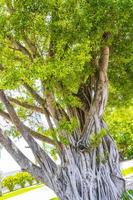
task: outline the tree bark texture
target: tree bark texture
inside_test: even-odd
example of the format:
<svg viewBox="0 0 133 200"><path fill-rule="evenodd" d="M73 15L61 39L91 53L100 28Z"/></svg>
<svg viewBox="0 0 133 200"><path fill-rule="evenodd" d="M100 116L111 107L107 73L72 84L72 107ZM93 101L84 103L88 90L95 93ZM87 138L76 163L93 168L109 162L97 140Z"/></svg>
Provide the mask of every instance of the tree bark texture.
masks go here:
<svg viewBox="0 0 133 200"><path fill-rule="evenodd" d="M58 192L56 192L60 198L60 200L119 200L123 191L124 191L125 184L120 172L119 163L118 153L114 142L110 135L107 135L102 138L102 142L97 148L93 148L89 147L81 151L72 146L65 149L64 165L62 165L59 171L57 182L59 182L59 187L57 183L58 188L54 190Z"/></svg>
<svg viewBox="0 0 133 200"><path fill-rule="evenodd" d="M121 195L125 188L125 182L121 175L119 165L119 157L117 148L102 117L106 104L108 96L108 81L107 72L109 57L109 47L105 46L101 51L101 55L99 61L95 60L97 71L94 77L89 77L85 84L80 86L78 93L76 94L82 103L82 106L78 108L76 107L67 106L64 110L56 101L53 93L46 93L46 99L44 99L30 86L24 83L24 86L36 101L39 106L31 106L24 102L23 103L6 96L4 92L0 89L0 98L6 109L6 111L0 111L0 115L13 123L16 128L27 142L35 157L38 163L38 166L35 165L25 157L19 149L15 145L9 137L5 136L2 130L0 130L0 142L13 157L21 167L43 182L56 193L60 200L120 200ZM24 107L45 114L50 130L53 130L58 124L60 120L64 117L69 120L74 116L78 122L78 127L70 134L69 134L63 130L50 138L39 134L27 127L19 118L11 102ZM59 155L62 163L58 166L56 164L45 151L40 146L33 137L51 144L55 146ZM67 145L58 140L61 135L66 138L68 142Z"/></svg>

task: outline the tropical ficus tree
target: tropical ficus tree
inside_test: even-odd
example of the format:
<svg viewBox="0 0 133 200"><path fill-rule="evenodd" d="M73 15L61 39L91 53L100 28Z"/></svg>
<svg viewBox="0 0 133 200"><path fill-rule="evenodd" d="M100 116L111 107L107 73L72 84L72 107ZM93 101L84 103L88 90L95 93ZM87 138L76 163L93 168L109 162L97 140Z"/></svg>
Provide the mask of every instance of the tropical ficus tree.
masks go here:
<svg viewBox="0 0 133 200"><path fill-rule="evenodd" d="M0 5L0 95L1 104L0 114L10 126L10 131L1 126L0 133L0 142L23 169L29 172L36 178L40 180L53 190L61 200L118 200L125 188L125 184L120 172L118 151L114 142L108 130L106 123L103 118L104 111L108 98L108 76L110 80L111 96L111 102L113 105L113 99L123 102L131 100L131 93L132 85L131 79L133 59L133 27L132 23L133 7L133 0L89 0L91 1L83 0L78 1L72 0L27 0L13 0L1 0ZM37 165L31 162L12 141L11 134L15 137L22 137L26 140L36 159ZM53 160L46 149L48 143L54 154L58 155L60 162L59 166ZM38 139L45 145L44 149ZM112 98L115 93L117 98Z"/></svg>

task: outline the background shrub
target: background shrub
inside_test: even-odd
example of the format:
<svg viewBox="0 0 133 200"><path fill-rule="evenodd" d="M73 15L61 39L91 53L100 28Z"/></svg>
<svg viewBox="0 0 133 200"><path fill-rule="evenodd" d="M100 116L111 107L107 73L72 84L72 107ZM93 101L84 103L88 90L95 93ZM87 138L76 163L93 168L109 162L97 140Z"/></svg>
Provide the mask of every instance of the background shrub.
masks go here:
<svg viewBox="0 0 133 200"><path fill-rule="evenodd" d="M24 173L22 172L23 173L18 173L15 175L17 180L17 184L20 185L21 188L24 188L26 183L26 179Z"/></svg>
<svg viewBox="0 0 133 200"><path fill-rule="evenodd" d="M24 188L26 185L27 182L30 186L33 185L33 184L35 180L37 184L39 182L33 178L28 172L19 172L14 175L5 177L2 182L2 187L4 187L8 188L8 189L10 192L14 190L15 186L18 185L22 188Z"/></svg>
<svg viewBox="0 0 133 200"><path fill-rule="evenodd" d="M8 189L10 192L14 190L15 186L17 181L15 176L7 176L9 177L5 177L2 182L2 187L4 187L8 188Z"/></svg>
<svg viewBox="0 0 133 200"><path fill-rule="evenodd" d="M34 180L32 176L27 172L20 172L15 175L17 180L17 184L21 186L21 188L24 188L26 184L26 183L30 183L28 184L31 185L33 184L33 180Z"/></svg>
<svg viewBox="0 0 133 200"><path fill-rule="evenodd" d="M106 120L110 131L117 144L120 156L120 160L133 159L133 121L133 110L132 106L127 108L127 107L122 106L124 107L114 108L116 107L108 107L104 116L105 120Z"/></svg>
<svg viewBox="0 0 133 200"><path fill-rule="evenodd" d="M41 182L37 179L35 179L36 184L39 184Z"/></svg>
<svg viewBox="0 0 133 200"><path fill-rule="evenodd" d="M27 172L23 172L23 176L24 176L26 181L28 182L30 186L32 186L35 179Z"/></svg>

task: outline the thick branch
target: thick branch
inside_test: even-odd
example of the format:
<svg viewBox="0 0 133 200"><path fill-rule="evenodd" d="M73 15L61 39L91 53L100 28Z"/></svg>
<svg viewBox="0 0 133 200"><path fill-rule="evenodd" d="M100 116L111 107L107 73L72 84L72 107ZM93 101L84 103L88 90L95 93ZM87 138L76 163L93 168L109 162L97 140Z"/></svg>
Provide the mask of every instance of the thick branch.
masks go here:
<svg viewBox="0 0 133 200"><path fill-rule="evenodd" d="M37 106L29 104L29 103L23 101L23 102L20 101L14 98L10 97L8 97L9 100L14 103L27 109L29 109L35 112L41 113L44 114L44 113L43 109Z"/></svg>
<svg viewBox="0 0 133 200"><path fill-rule="evenodd" d="M54 96L50 93L46 94L46 100L41 97L35 90L26 83L23 84L24 86L30 93L34 98L42 107L44 111L45 115L46 118L49 126L49 128L53 129L53 125L51 121L50 116L53 118L55 124L57 124L57 123L62 117L62 115L66 117L67 119L68 117L65 111L59 107L55 101L55 100Z"/></svg>
<svg viewBox="0 0 133 200"><path fill-rule="evenodd" d="M17 147L11 140L11 139L3 134L1 128L0 130L0 142L5 148L8 152L20 166L23 169L27 171L33 175L35 177L43 182L45 181L48 182L47 177L44 176L43 173L42 169L31 162Z"/></svg>
<svg viewBox="0 0 133 200"><path fill-rule="evenodd" d="M3 71L4 68L2 64L0 62L0 71Z"/></svg>
<svg viewBox="0 0 133 200"><path fill-rule="evenodd" d="M99 64L100 70L104 71L106 73L108 68L109 58L109 47L107 46L105 46L102 50L101 56Z"/></svg>
<svg viewBox="0 0 133 200"><path fill-rule="evenodd" d="M0 116L1 116L5 119L12 122L11 118L10 118L9 114L1 110L0 111Z"/></svg>
<svg viewBox="0 0 133 200"><path fill-rule="evenodd" d="M84 145L86 145L87 142L90 134L92 134L87 130L91 130L91 128L95 120L95 119L99 118L99 119L101 118L107 101L108 93L108 82L107 73L109 58L109 48L110 47L106 46L102 49L101 54L101 56L99 61L98 72L98 77L96 76L97 81L96 84L97 84L96 87L94 99L91 104L90 107L90 109L85 121L85 124L82 133L82 138L81 138L79 143L81 143Z"/></svg>
<svg viewBox="0 0 133 200"><path fill-rule="evenodd" d="M47 106L52 117L56 125L58 124L58 122L62 117L62 112L58 106L55 100L55 99L54 95L50 92L49 91L46 95L46 100Z"/></svg>
<svg viewBox="0 0 133 200"><path fill-rule="evenodd" d="M33 57L37 57L35 56L38 55L36 45L35 47L35 43L34 45L32 41L31 43L31 41L26 35L24 38L25 42L28 46L33 55Z"/></svg>
<svg viewBox="0 0 133 200"><path fill-rule="evenodd" d="M12 1L6 0L6 5L8 10L10 14L13 14L15 10L13 6Z"/></svg>
<svg viewBox="0 0 133 200"><path fill-rule="evenodd" d="M34 137L35 138L41 141L43 141L50 144L55 145L56 145L56 142L48 137L47 137L43 135L38 133L39 132L34 131L28 127L26 125L25 128L28 132L28 133Z"/></svg>
<svg viewBox="0 0 133 200"><path fill-rule="evenodd" d="M24 86L27 90L34 98L43 108L45 108L46 102L33 88L29 85L27 83L23 83Z"/></svg>
<svg viewBox="0 0 133 200"><path fill-rule="evenodd" d="M50 179L55 173L57 169L57 167L56 165L48 155L38 144L30 135L26 129L25 131L25 128L23 124L18 117L13 107L7 98L2 90L0 90L0 98L1 100L4 104L11 118L17 129L22 135L28 144L32 151L35 157L40 165L43 169L45 173L47 173Z"/></svg>
<svg viewBox="0 0 133 200"><path fill-rule="evenodd" d="M43 135L35 131L34 131L25 125L23 123L23 127L24 127L26 131L29 131L27 132L35 138L41 141L54 145L56 145L55 141L51 139L50 138ZM10 119L10 115L7 113L1 110L0 109L0 114L3 118L8 120L9 121L13 123L11 117Z"/></svg>
<svg viewBox="0 0 133 200"><path fill-rule="evenodd" d="M99 75L97 85L96 93L94 101L94 107L95 105L99 116L101 116L103 112L107 102L108 94L108 80L107 73L109 58L109 47L107 46L102 49L102 51L101 56L99 64Z"/></svg>
<svg viewBox="0 0 133 200"><path fill-rule="evenodd" d="M23 84L24 86L29 92L33 97L40 105L41 107L42 105L42 109L43 108L46 119L49 126L49 128L53 129L53 125L50 118L50 114L45 105L46 105L46 103L44 99L31 87L26 83Z"/></svg>
<svg viewBox="0 0 133 200"><path fill-rule="evenodd" d="M99 61L98 72L98 76L97 85L95 93L94 99L90 108L90 113L88 114L93 115L94 115L95 111L97 113L99 117L101 116L103 112L107 101L108 85L107 71L108 67L109 57L109 48L110 47L106 46L102 49L101 54L101 56Z"/></svg>
<svg viewBox="0 0 133 200"><path fill-rule="evenodd" d="M23 46L20 42L15 40L9 36L8 37L8 38L11 42L15 49L16 50L20 51L21 53L29 57L32 62L33 59L30 53L26 48L26 47Z"/></svg>

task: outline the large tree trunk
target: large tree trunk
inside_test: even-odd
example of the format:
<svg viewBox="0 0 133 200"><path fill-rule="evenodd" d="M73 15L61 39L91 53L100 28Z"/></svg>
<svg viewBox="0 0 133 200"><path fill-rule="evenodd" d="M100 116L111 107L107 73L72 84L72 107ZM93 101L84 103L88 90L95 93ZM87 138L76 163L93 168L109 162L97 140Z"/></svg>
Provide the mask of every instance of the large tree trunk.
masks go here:
<svg viewBox="0 0 133 200"><path fill-rule="evenodd" d="M32 94L45 111L50 129L53 130L53 126L50 121L49 112L58 128L58 123L62 117L62 113L65 118L69 120L73 117L77 118L78 125L70 135L67 131L62 130L58 133L57 137L53 136L54 141L45 137L45 140L50 143L56 145L61 161L61 165L57 166L47 153L42 149L32 136L39 135L35 132L31 131L21 121L17 115L14 108L2 90L0 93L0 97L6 108L9 114L3 112L4 116L7 116L15 125L17 129L22 135L27 142L33 153L39 165L40 166L36 166L27 159L17 147L13 144L11 140L0 131L0 142L14 158L19 163L22 168L30 172L34 176L43 182L54 191L61 200L120 200L121 195L125 188L125 182L121 175L119 165L119 158L117 149L115 143L110 135L106 125L102 118L108 95L108 83L107 72L109 57L109 47L107 46L102 49L100 60L97 66L97 72L93 80L89 77L90 83L86 82L83 86L79 88L77 95L80 99L83 105L80 108L67 106L63 111L55 102L54 95L47 94L47 105L48 109L45 108L43 99L28 86L28 89ZM64 136L67 140L67 144L64 144L60 141L58 141L58 136Z"/></svg>
<svg viewBox="0 0 133 200"><path fill-rule="evenodd" d="M54 189L60 200L120 200L121 195L125 188L125 184L124 180L121 175L119 165L118 151L117 150L114 142L110 135L107 135L102 138L102 143L97 146L99 147L93 147L80 150L72 146L65 149L64 165L62 165L58 175L58 179Z"/></svg>
<svg viewBox="0 0 133 200"><path fill-rule="evenodd" d="M64 157L62 162L62 166L57 177L58 177L57 183L54 189L61 200L120 200L121 195L125 188L125 183L121 175L119 165L119 158L117 149L115 143L110 135L106 125L102 118L103 113L106 105L108 94L108 83L107 72L109 56L109 47L104 47L102 51L98 66L98 76L95 77L96 83L93 81L93 87L95 83L94 97L91 90L90 96L92 96L88 108L89 112L87 112L87 105L85 112L86 113L84 125L81 133L76 133L69 136L69 145L64 148ZM83 97L89 101L88 93L85 94L84 87L82 88L79 95Z"/></svg>

